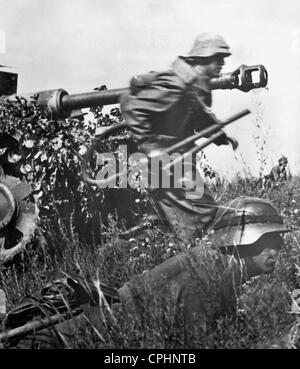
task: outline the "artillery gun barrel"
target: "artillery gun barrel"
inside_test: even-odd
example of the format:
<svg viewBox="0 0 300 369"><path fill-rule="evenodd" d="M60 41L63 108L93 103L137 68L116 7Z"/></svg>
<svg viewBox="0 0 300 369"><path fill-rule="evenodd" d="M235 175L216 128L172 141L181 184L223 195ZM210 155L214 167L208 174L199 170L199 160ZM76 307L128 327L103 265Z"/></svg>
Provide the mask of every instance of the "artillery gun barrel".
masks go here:
<svg viewBox="0 0 300 369"><path fill-rule="evenodd" d="M42 91L38 92L38 97L37 102L40 104L47 105L55 116L59 118L68 118L73 110L81 109L114 104L118 104L122 95L130 91L130 87L126 87L124 88L96 91L74 94L68 94L68 92L62 89ZM217 78L211 79L211 89L227 88L222 85L224 85L223 79ZM234 82L235 77L228 75L226 79L227 85ZM136 78L147 78L147 75L143 75Z"/></svg>
<svg viewBox="0 0 300 369"><path fill-rule="evenodd" d="M61 97L61 106L62 110L67 112L72 110L86 108L95 107L99 106L104 105L118 104L122 95L129 92L131 88L123 88L107 90L96 91L83 93L73 94L66 94ZM220 83L223 79L215 78L211 80L211 88L216 89L220 88ZM235 76L229 76L229 78L227 77L228 83L235 80Z"/></svg>
<svg viewBox="0 0 300 369"><path fill-rule="evenodd" d="M63 95L61 102L62 108L67 111L76 109L94 107L101 105L108 105L115 104L119 103L120 98L123 94L128 92L130 88L121 88L119 89L115 89L83 93L68 95Z"/></svg>
<svg viewBox="0 0 300 369"><path fill-rule="evenodd" d="M121 96L129 90L129 88L119 88L121 89L116 89L96 91L83 93L73 94L68 94L68 92L62 89L58 89L52 90L41 91L37 93L37 103L39 104L48 106L52 112L55 117L60 118L69 118L73 110L75 110L113 104L118 104Z"/></svg>
<svg viewBox="0 0 300 369"><path fill-rule="evenodd" d="M63 89L48 90L35 93L37 97L37 103L48 106L56 118L67 118L71 116L72 111L81 109L114 104L118 104L122 95L129 92L131 90L143 88L146 85L150 84L156 72L150 72L150 73L133 77L130 83L130 87L116 89L95 91L75 94L70 94ZM247 92L254 88L265 87L268 81L268 75L264 65L258 65L250 66L242 65L231 73L225 73L216 78L211 79L209 83L212 90L219 89L238 89L242 91ZM258 75L258 81L254 82L253 76L256 72Z"/></svg>

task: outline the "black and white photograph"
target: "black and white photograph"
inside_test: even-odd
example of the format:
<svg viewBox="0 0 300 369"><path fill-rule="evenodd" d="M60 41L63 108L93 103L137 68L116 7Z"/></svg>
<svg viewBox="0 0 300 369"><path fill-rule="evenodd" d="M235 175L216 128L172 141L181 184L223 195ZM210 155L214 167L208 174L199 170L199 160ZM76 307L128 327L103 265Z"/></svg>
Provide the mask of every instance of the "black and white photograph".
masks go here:
<svg viewBox="0 0 300 369"><path fill-rule="evenodd" d="M98 349L100 365L143 366L188 364L199 365L203 349L300 349L300 2L293 0L0 0L0 348L4 350Z"/></svg>

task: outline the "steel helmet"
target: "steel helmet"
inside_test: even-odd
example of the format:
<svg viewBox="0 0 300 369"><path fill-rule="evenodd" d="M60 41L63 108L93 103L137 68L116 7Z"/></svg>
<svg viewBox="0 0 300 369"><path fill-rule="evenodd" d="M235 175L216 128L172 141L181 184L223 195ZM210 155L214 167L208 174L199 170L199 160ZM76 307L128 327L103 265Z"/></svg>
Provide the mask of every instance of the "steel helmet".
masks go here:
<svg viewBox="0 0 300 369"><path fill-rule="evenodd" d="M213 33L205 32L207 33L202 33L197 36L194 42L193 46L191 50L188 54L188 56L197 57L208 57L212 56L216 54L222 54L225 56L230 56L231 54L229 46L226 42L223 37L217 34Z"/></svg>
<svg viewBox="0 0 300 369"><path fill-rule="evenodd" d="M253 197L241 196L231 201L225 206L220 207L217 212L213 226L213 238L212 242L217 246L222 247L226 247L242 245L247 245L255 243L263 234L276 232L279 233L289 232L290 230L285 227L282 219L271 202L263 199Z"/></svg>
<svg viewBox="0 0 300 369"><path fill-rule="evenodd" d="M285 156L283 156L278 160L279 164L287 164L288 160Z"/></svg>

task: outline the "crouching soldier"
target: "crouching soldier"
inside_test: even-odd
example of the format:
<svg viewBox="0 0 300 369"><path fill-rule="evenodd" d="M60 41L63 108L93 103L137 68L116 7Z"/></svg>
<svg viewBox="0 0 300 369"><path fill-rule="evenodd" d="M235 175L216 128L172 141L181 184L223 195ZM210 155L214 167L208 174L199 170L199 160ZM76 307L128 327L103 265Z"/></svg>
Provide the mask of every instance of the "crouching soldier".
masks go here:
<svg viewBox="0 0 300 369"><path fill-rule="evenodd" d="M240 288L244 282L255 276L272 273L275 267L277 254L283 245L282 233L289 232L273 205L268 201L261 199L242 196L219 208L213 225L212 246L208 246L201 240L201 244L169 259L153 269L142 274L136 276L126 283L117 291L107 288L102 290L101 294L116 302L119 298L119 302L111 304L111 309L116 312L115 318L128 316L140 322L148 322L151 316L162 324L165 320L157 317L167 317L168 321L166 327L178 326L182 327L185 337L205 337L206 331L209 324L222 316L234 314L236 309L236 302ZM66 322L57 327L60 334L67 334L66 325L70 323ZM88 317L90 321L95 321L95 313ZM96 319L101 320L98 305ZM101 301L100 295L98 301Z"/></svg>
<svg viewBox="0 0 300 369"><path fill-rule="evenodd" d="M282 156L278 161L278 165L272 168L271 173L270 171L270 176L273 182L276 183L279 181L285 181L291 178L291 174L289 169L288 166L288 159L284 156Z"/></svg>
<svg viewBox="0 0 300 369"><path fill-rule="evenodd" d="M258 198L239 197L218 210L213 228L212 247L208 247L204 243L191 249L184 253L171 258L152 270L141 275L134 277L117 291L126 311L139 315L144 319L158 306L164 305L168 307L168 314L176 318L180 315L183 319L185 329L188 334L199 334L199 330L205 330L210 322L220 316L234 313L239 289L244 282L257 275L273 273L277 254L284 244L281 234L288 231L284 225L281 218L271 203Z"/></svg>

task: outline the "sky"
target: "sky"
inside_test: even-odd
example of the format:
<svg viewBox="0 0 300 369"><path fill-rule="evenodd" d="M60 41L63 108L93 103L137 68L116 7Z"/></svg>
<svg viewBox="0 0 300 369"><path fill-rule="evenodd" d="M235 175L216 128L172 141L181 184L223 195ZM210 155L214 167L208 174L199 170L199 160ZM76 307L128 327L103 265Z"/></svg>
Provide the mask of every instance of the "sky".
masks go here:
<svg viewBox="0 0 300 369"><path fill-rule="evenodd" d="M226 133L236 138L240 145L235 153L229 146L219 147L211 144L205 152L209 163L223 175L232 176L238 172L242 174L249 169L255 175L259 173L259 159L266 156L266 163L263 169L266 175L282 154L288 157L292 173L300 174L300 65L300 1L294 0L105 0L0 0L0 64L12 66L19 74L18 93L62 88L71 93L87 92L98 86L105 84L109 88L127 87L132 75L147 73L151 70L167 70L178 55L183 55L189 51L197 34L206 31L220 33L230 45L233 55L227 59L223 72L230 72L242 64L262 64L267 68L269 76L268 88L245 93L237 90L214 91L213 110L220 119L224 119L242 109L248 108L252 111L251 115L236 122L226 128Z"/></svg>

